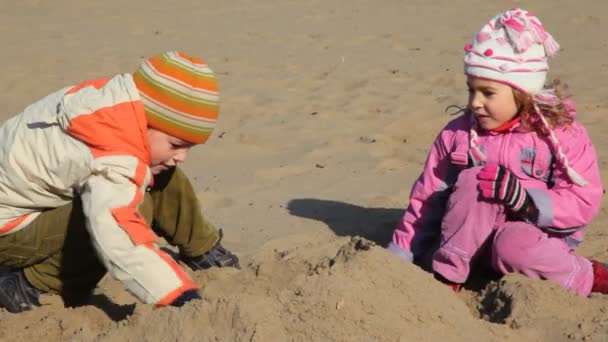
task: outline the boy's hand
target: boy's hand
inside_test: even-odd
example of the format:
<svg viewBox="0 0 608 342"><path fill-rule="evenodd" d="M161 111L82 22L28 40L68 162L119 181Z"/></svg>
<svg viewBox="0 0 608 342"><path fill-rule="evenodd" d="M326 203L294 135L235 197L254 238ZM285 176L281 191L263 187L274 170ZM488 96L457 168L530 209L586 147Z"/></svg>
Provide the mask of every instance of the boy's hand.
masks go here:
<svg viewBox="0 0 608 342"><path fill-rule="evenodd" d="M519 213L521 210L526 208L529 202L529 197L520 182L514 174L506 168L500 165L485 165L477 175L479 181L478 188L481 197L485 199L498 201L504 203L506 207L515 213Z"/></svg>
<svg viewBox="0 0 608 342"><path fill-rule="evenodd" d="M184 305L186 303L193 300L199 300L202 298L197 290L188 290L183 293L178 297L170 304L171 306L180 307Z"/></svg>

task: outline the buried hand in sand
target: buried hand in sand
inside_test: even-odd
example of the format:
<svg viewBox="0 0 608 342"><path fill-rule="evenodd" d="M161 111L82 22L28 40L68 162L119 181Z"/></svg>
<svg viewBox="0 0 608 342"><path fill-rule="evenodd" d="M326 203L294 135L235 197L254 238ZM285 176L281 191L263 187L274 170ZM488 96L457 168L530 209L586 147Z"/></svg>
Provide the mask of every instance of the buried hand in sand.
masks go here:
<svg viewBox="0 0 608 342"><path fill-rule="evenodd" d="M402 221L397 226L389 249L409 261L421 259L435 238L439 236L439 249L432 255L432 269L436 278L457 288L467 280L472 266L484 261L501 274L518 272L534 279L548 279L577 294L586 296L593 292L608 293L608 271L605 265L575 254L573 250L582 242L584 228L599 211L602 189L595 149L585 129L574 117L576 113L574 103L555 88L545 87L549 59L558 51L558 45L536 17L523 9L512 9L491 19L465 48L464 62L469 96L468 105L463 115L450 122L439 134L432 147L422 174L413 186L408 207Z"/></svg>
<svg viewBox="0 0 608 342"><path fill-rule="evenodd" d="M159 306L172 305L179 306L190 300L200 298L197 286L173 258L157 247L157 233L179 249L181 260L195 270L216 266L239 266L237 257L221 246L221 232L204 220L190 181L176 165L185 160L191 147L206 142L215 125L218 111L218 87L213 73L202 60L175 52L168 52L145 61L133 75L125 74L64 88L27 107L22 113L8 120L0 128L0 262L4 269L0 274L0 305L13 313L28 310L38 303L40 292L61 293L67 305L79 305L87 302L100 279L108 271L142 302Z"/></svg>

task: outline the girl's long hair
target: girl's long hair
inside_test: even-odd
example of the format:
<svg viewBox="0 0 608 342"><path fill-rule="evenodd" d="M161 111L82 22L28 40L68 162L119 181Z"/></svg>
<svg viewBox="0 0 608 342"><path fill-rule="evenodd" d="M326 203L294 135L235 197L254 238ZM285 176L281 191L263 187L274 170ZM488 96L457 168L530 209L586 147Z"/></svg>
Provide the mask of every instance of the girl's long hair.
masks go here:
<svg viewBox="0 0 608 342"><path fill-rule="evenodd" d="M552 82L552 86L548 87L558 100L553 103L542 103L536 102L536 104L549 124L553 128L569 126L573 121L574 104L570 96L567 92L567 86L557 79ZM532 96L512 87L515 101L519 109L518 115L520 116L522 125L525 128L534 131L543 136L547 136L549 133L547 129L543 124L537 114L535 108L535 101Z"/></svg>

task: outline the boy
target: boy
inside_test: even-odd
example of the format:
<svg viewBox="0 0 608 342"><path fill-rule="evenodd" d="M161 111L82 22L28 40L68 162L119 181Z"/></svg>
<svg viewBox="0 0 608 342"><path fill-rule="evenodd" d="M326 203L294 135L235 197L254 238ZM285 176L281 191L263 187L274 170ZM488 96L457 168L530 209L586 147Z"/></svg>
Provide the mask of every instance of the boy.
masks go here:
<svg viewBox="0 0 608 342"><path fill-rule="evenodd" d="M185 160L191 147L206 142L216 124L219 102L217 82L212 72L202 60L177 52L168 52L145 60L134 74L118 75L110 79L95 80L62 89L29 106L20 114L10 119L0 127L0 265L5 268L0 274L0 305L11 312L26 311L39 304L38 297L41 292L60 293L67 307L84 304L107 270L141 301L159 306L171 305L180 306L187 301L200 298L197 286L173 259L157 247L157 233L179 248L181 260L194 270L217 266L239 267L238 258L220 245L221 234L202 217L192 186L177 164Z"/></svg>

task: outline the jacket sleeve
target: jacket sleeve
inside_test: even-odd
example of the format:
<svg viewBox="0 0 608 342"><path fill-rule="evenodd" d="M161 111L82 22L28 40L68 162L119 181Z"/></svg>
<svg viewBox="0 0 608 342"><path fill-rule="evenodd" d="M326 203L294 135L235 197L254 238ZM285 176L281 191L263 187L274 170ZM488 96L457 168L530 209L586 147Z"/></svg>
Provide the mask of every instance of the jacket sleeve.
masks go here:
<svg viewBox="0 0 608 342"><path fill-rule="evenodd" d="M393 234L393 239L388 248L396 253L399 249L403 258L408 256L410 260L424 251L439 234L441 222L443 217L448 196L460 170L458 165L452 164L453 154L461 154L462 164L466 166L468 147L468 141L461 151L452 151L456 134L453 121L441 132L432 145L423 169L422 173L414 184L410 194L409 204L402 219L397 225Z"/></svg>
<svg viewBox="0 0 608 342"><path fill-rule="evenodd" d="M575 230L587 225L598 212L603 191L595 149L585 129L579 124L575 122L572 126L561 130L556 130L556 134L571 167L589 183L584 186L579 186L572 183L568 177L565 169L560 165L559 161L555 162L553 184L549 189L526 189L539 211L537 225L542 228L555 228L565 232L571 229Z"/></svg>
<svg viewBox="0 0 608 342"><path fill-rule="evenodd" d="M150 180L151 176L148 166L133 156L119 155L98 158L93 161L93 173L80 185L80 194L82 199L84 212L87 218L87 228L97 251L108 271L125 285L128 290L144 303L156 304L160 306L170 304L173 300L186 291L197 288L197 286L171 257L156 246L157 237L139 211L138 206L143 200L145 190Z"/></svg>

